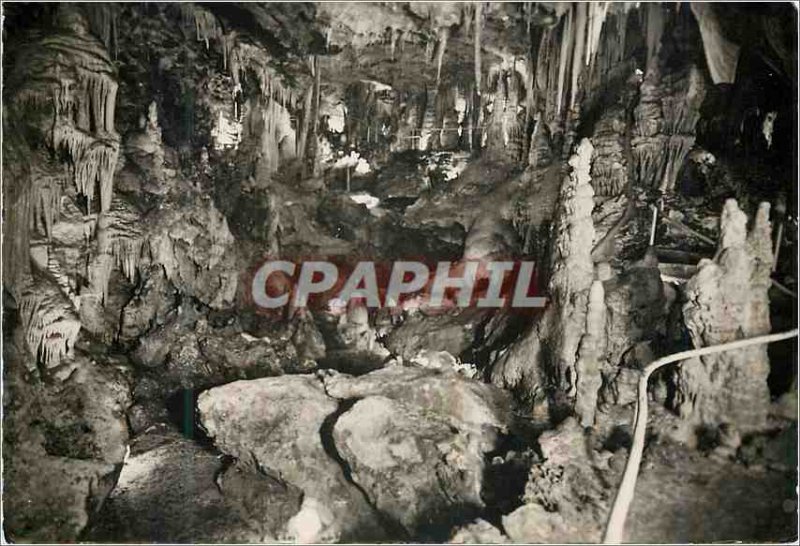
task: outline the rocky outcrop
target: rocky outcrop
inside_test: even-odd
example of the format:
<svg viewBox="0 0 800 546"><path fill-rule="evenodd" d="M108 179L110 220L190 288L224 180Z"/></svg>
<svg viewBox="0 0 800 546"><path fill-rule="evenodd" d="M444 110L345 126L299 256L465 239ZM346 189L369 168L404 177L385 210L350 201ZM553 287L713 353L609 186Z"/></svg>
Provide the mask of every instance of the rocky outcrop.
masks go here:
<svg viewBox="0 0 800 546"><path fill-rule="evenodd" d="M77 351L70 361L69 373L60 379L36 380L24 372L23 360L32 359L20 343L6 339L4 344L5 380L6 395L4 399L4 487L7 516L4 527L7 537L16 542L76 541L91 516L98 510L113 487L125 455L128 436L125 413L130 403L129 368L123 363L107 357L95 360L83 351Z"/></svg>
<svg viewBox="0 0 800 546"><path fill-rule="evenodd" d="M221 450L243 460L253 460L267 472L301 489L304 494L303 507L297 517L303 518L308 529L297 526L295 530L303 535L293 537L313 541L332 541L350 536L357 531L369 536L369 527L375 525L373 512L360 491L349 483L342 467L328 453L322 434L329 416L336 414L340 404L326 394L320 381L313 376L303 375L234 382L203 393L198 400L198 409L203 426Z"/></svg>
<svg viewBox="0 0 800 546"><path fill-rule="evenodd" d="M687 300L683 310L685 323L696 348L770 333L768 290L770 286L771 252L771 232L768 203L762 203L758 210L751 231L746 231L747 217L732 198L725 203L721 220L721 233L718 255L714 260L702 260L696 275L686 284ZM765 425L770 402L769 390L766 381L769 374L769 362L766 345L686 361L679 367L676 402L683 417L707 425L730 424L743 431L758 429Z"/></svg>
<svg viewBox="0 0 800 546"><path fill-rule="evenodd" d="M299 510L302 498L300 492L274 477L266 475L251 460L233 464L223 459L218 452L200 445L162 425L153 427L133 442L116 486L96 518L96 524L86 530L85 538L93 542L108 542L113 541L138 542L155 541L176 543L205 541L218 542L275 542L291 517Z"/></svg>
<svg viewBox="0 0 800 546"><path fill-rule="evenodd" d="M201 422L220 449L240 459L255 459L262 469L304 490L304 506L294 518L298 521L313 520L318 531L298 538L314 540L376 536L435 536L443 523L480 511L482 506L483 454L494 449L500 433L507 428L509 398L492 387L468 380L455 373L395 366L357 377L338 374L323 376L290 376L233 383L204 392L198 400Z"/></svg>
<svg viewBox="0 0 800 546"><path fill-rule="evenodd" d="M596 542L600 540L604 522L610 503L610 491L605 488L601 474L607 470L602 462L592 460L588 451L589 444L582 428L575 419L569 418L556 429L542 434L539 441L544 460L531 468L525 492L525 504L502 518L504 528L512 543Z"/></svg>

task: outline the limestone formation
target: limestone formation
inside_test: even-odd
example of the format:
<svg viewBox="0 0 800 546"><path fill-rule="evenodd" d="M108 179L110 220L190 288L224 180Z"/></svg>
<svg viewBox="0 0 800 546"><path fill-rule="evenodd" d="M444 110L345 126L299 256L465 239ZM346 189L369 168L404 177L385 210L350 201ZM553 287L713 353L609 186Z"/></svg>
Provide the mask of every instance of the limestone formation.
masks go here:
<svg viewBox="0 0 800 546"><path fill-rule="evenodd" d="M10 542L507 543L599 541L614 498L632 507L624 525L615 514L605 535L632 542L781 542L797 535L792 451L796 445L796 345L796 186L796 12L787 5L602 2L294 2L9 4L3 4L2 235L3 261L3 531ZM772 332L779 341L677 362L677 353ZM420 288L399 294L388 286L398 262L416 262L431 273ZM641 470L639 487L618 487L626 460ZM440 290L444 275L469 277L476 264L476 284ZM346 285L354 267L375 266L375 295L370 272ZM547 305L521 306L519 297L530 272L527 294ZM642 376L656 360L666 362L643 387ZM778 211L773 242L767 202ZM307 279L310 261L329 264ZM507 270L498 292L495 273Z"/></svg>
<svg viewBox="0 0 800 546"><path fill-rule="evenodd" d="M770 333L769 299L771 252L771 232L768 203L761 203L749 233L746 228L747 217L734 200L727 200L722 214L719 254L716 259L701 262L698 272L687 284L688 301L684 306L684 319L696 348ZM690 361L679 370L677 403L682 415L688 419L707 425L729 424L743 431L755 430L765 426L770 399L767 383L769 364L765 345L703 358L698 362Z"/></svg>

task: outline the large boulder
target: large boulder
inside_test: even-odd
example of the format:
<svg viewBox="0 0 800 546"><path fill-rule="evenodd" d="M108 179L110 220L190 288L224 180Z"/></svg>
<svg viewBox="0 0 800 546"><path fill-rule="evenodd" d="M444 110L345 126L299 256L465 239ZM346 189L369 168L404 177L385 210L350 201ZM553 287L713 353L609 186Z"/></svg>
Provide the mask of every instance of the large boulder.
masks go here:
<svg viewBox="0 0 800 546"><path fill-rule="evenodd" d="M301 489L304 494L303 507L289 527L289 538L306 541L326 541L379 538L380 534L374 525L374 513L359 490L348 482L342 468L331 454L328 435L329 418L336 415L339 405L337 401L326 394L320 381L310 374L234 382L202 393L197 402L202 425L220 449L241 460L252 460L267 472ZM311 534L307 530L313 527L316 531Z"/></svg>
<svg viewBox="0 0 800 546"><path fill-rule="evenodd" d="M325 376L297 375L236 382L202 392L197 402L202 425L221 450L243 461L253 461L266 473L301 489L304 494L303 506L287 525L283 536L300 541L373 540L392 538L403 541L415 536L446 541L448 528L476 517L483 506L482 495L485 454L495 450L508 421L510 397L495 387L466 379L454 372L395 366L357 377L335 373Z"/></svg>
<svg viewBox="0 0 800 546"><path fill-rule="evenodd" d="M504 430L508 419L508 398L498 389L485 384L464 379L456 373L395 366L355 378L335 375L326 379L326 389L330 395L357 402L335 422L333 436L339 453L349 466L354 481L360 485L377 508L401 524L410 535L435 540L447 539L437 533L466 518L476 516L484 504L481 496L484 472L484 454L495 449L499 433Z"/></svg>

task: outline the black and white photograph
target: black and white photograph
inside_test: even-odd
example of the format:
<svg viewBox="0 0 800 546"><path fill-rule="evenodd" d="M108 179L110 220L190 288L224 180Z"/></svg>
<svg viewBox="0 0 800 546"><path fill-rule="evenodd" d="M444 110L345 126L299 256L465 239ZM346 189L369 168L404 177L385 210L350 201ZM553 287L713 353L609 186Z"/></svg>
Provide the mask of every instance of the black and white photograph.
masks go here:
<svg viewBox="0 0 800 546"><path fill-rule="evenodd" d="M0 544L611 544L796 543L798 532L798 2L465 2L33 2L1 1L2 344L0 478Z"/></svg>

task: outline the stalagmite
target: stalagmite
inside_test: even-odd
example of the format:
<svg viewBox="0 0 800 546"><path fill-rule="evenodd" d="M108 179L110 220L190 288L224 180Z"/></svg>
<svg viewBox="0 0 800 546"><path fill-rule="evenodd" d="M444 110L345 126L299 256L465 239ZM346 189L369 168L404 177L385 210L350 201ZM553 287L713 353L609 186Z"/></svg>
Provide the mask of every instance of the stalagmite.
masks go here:
<svg viewBox="0 0 800 546"><path fill-rule="evenodd" d="M583 139L569 160L570 172L563 180L559 195L551 258L552 265L548 293L551 301L542 318L517 346L500 357L494 365L491 378L495 384L525 388L531 396L541 396L540 391L545 383L553 384L557 392L555 402L562 403L571 410L578 408L587 416L594 411L585 407L596 394L595 386L597 378L589 362L586 367L583 385L579 385L580 375L577 365L580 345L586 329L590 303L590 294L595 276L591 253L595 232L591 214L594 207L594 194L591 184L590 169L593 152L592 143L587 139ZM599 287L595 287L591 321L593 332L600 323ZM587 359L590 347L587 340ZM547 363L538 363L541 358Z"/></svg>
<svg viewBox="0 0 800 546"><path fill-rule="evenodd" d="M747 218L732 198L725 205L721 219L720 251L716 260L701 260L698 272L686 285L688 300L684 307L684 319L696 348L770 333L770 324L768 290L770 286L771 255L771 232L768 203L762 203L758 210L752 230L747 232ZM766 425L770 401L767 379L769 372L769 360L764 346L728 353L686 365L680 369L676 399L681 415L693 422L712 426L727 423L744 432L756 430Z"/></svg>
<svg viewBox="0 0 800 546"><path fill-rule="evenodd" d="M601 362L605 347L606 308L604 298L604 290L602 281L596 279L592 284L589 294L586 318L585 333L581 339L579 349L579 356L576 366L576 384L577 388L575 410L583 427L588 427L594 424L599 389L602 385Z"/></svg>
<svg viewBox="0 0 800 546"><path fill-rule="evenodd" d="M576 394L576 380L575 362L582 331L585 325L586 302L594 273L591 255L591 243L595 236L591 213L594 206L590 170L593 147L588 139L583 139L569 162L571 173L562 185L561 194L562 198L560 220L556 228L556 258L552 269L551 290L554 296L558 294L562 326L555 342L557 349L555 356L559 383L573 398ZM578 327L570 327L568 323L575 320L579 322Z"/></svg>
<svg viewBox="0 0 800 546"><path fill-rule="evenodd" d="M658 359L647 366L643 371L638 383L636 406L633 421L633 440L620 485L617 491L607 522L603 538L603 544L621 544L624 538L625 524L633 499L645 444L648 418L648 382L651 375L660 368L673 363L684 361L683 367L702 362L702 357L713 355L740 350L798 337L798 329L774 334L753 337L736 341L680 352Z"/></svg>

